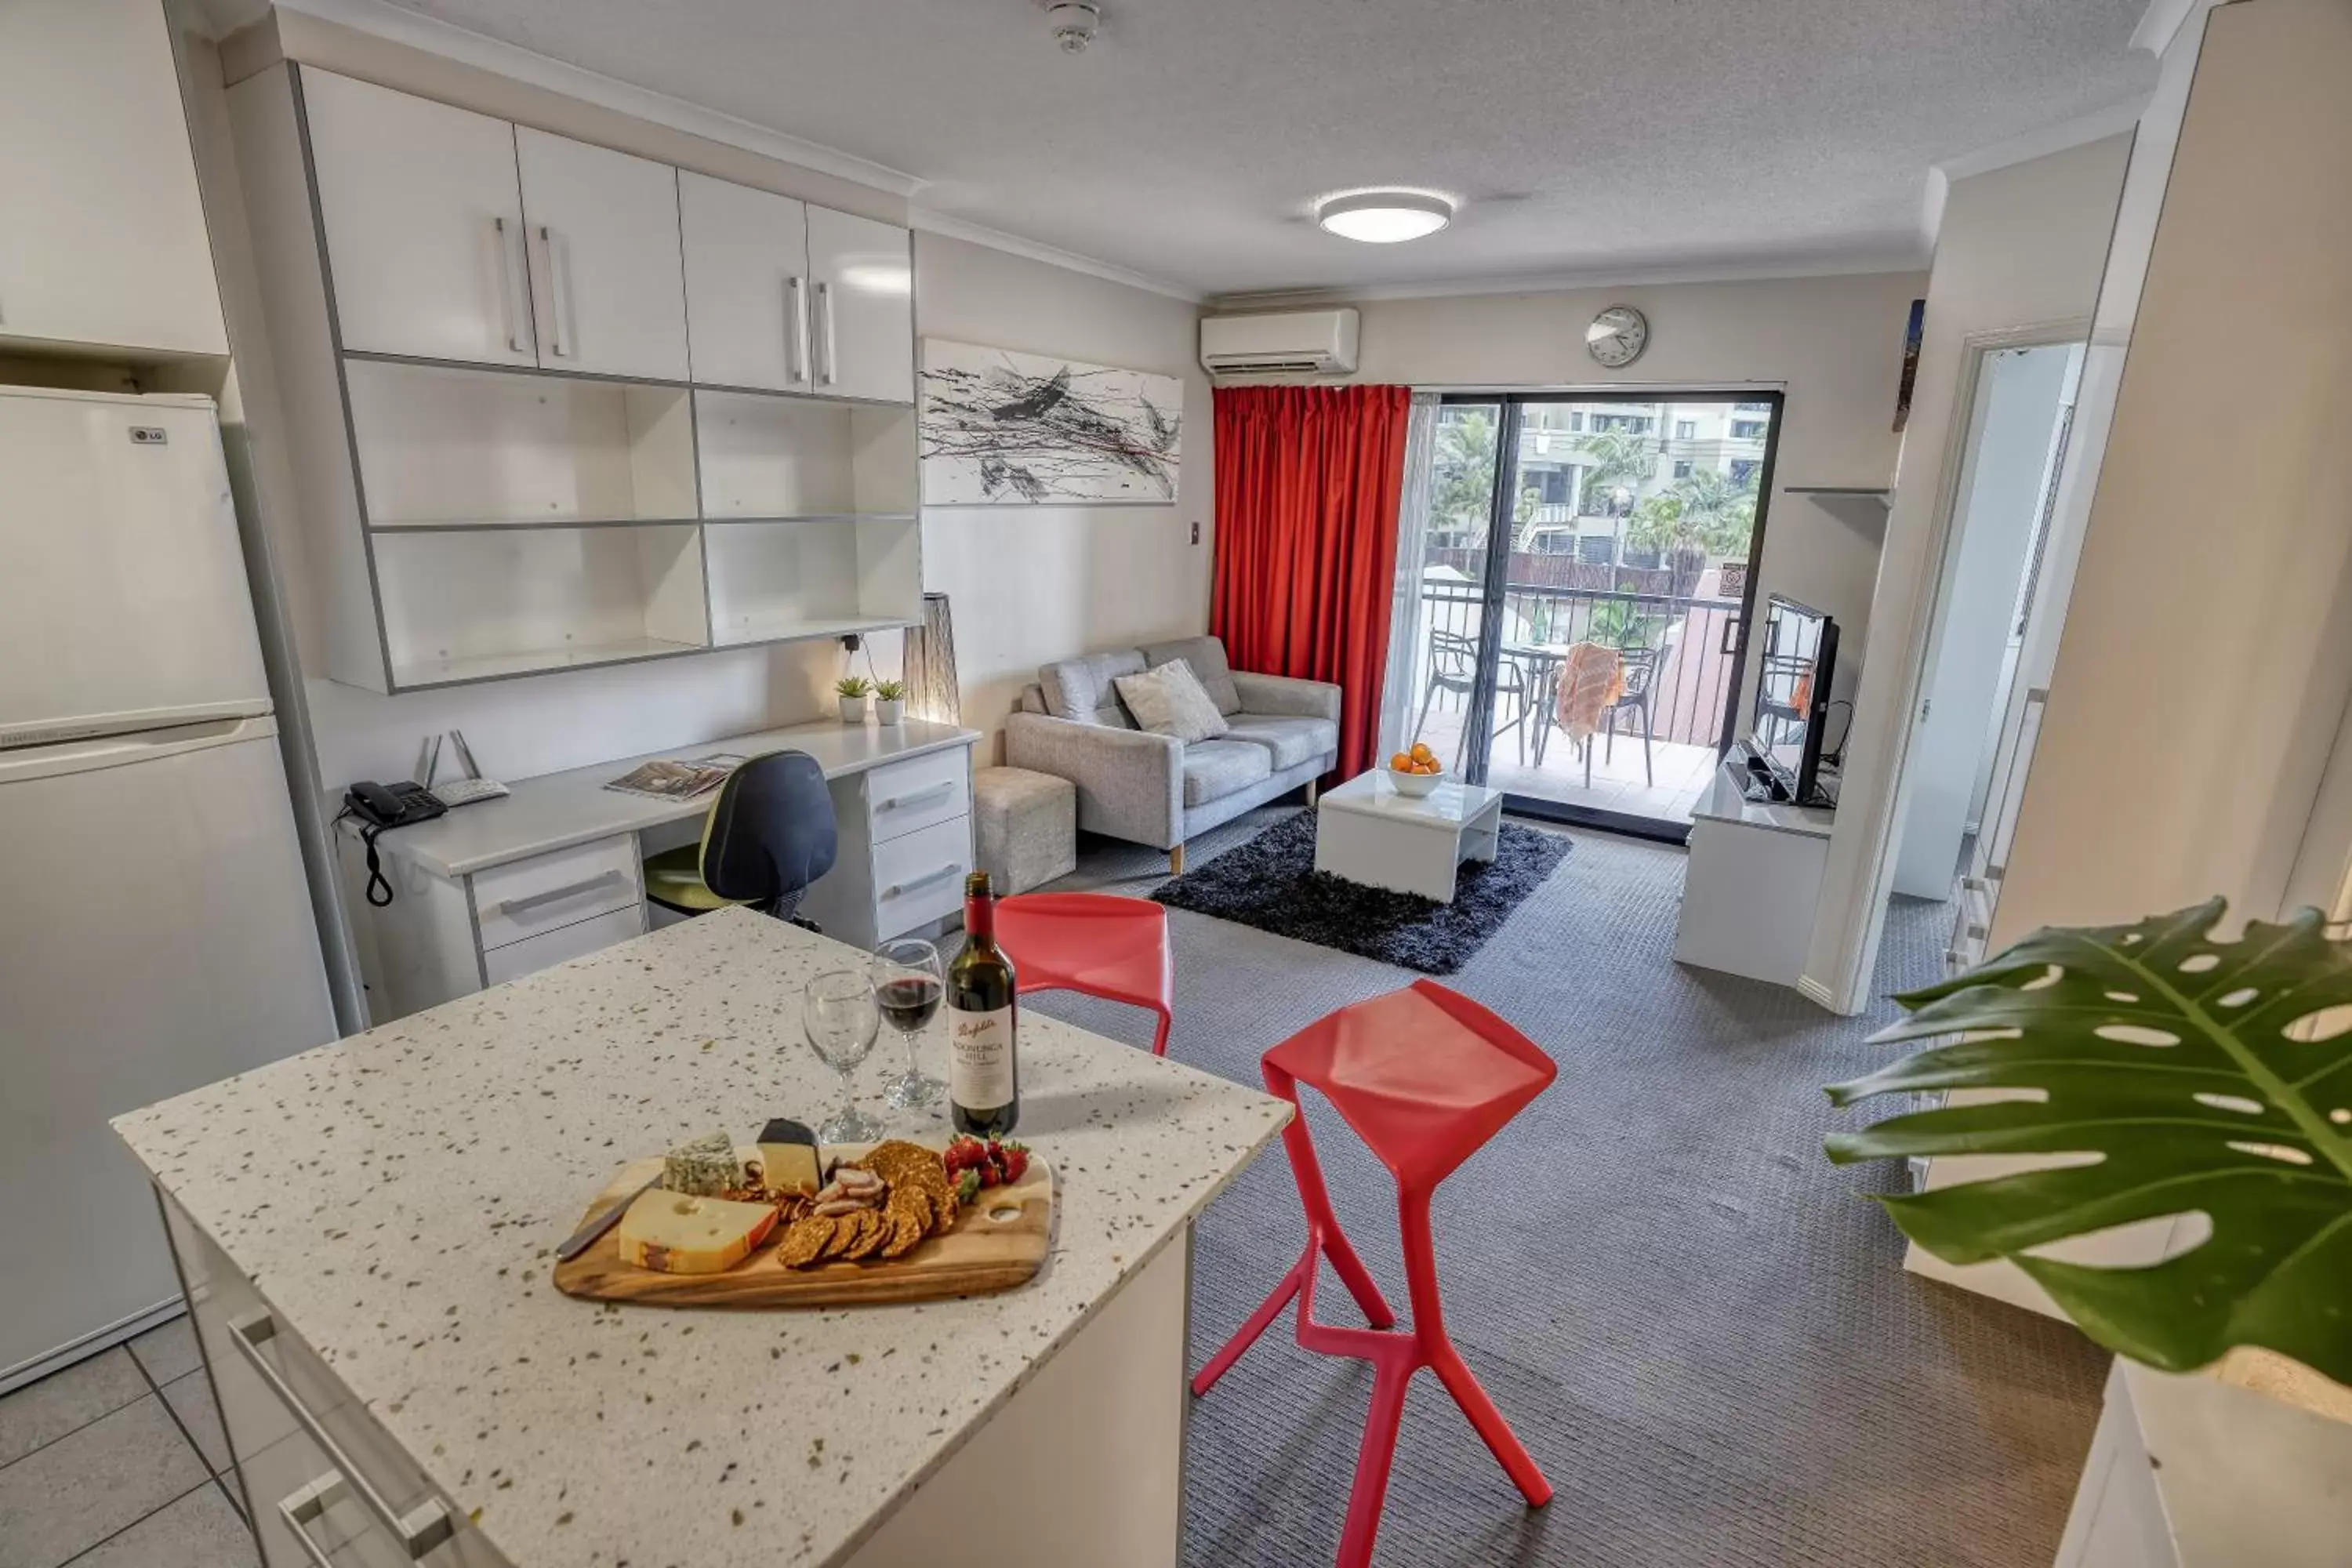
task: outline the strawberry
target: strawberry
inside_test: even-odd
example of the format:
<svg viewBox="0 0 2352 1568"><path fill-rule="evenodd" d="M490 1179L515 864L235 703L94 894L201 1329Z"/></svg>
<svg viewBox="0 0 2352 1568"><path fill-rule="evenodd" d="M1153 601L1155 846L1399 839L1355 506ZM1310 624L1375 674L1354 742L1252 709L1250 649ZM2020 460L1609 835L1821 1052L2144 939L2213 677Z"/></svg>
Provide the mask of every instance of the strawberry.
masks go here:
<svg viewBox="0 0 2352 1568"><path fill-rule="evenodd" d="M968 1205L971 1203L981 1189L982 1180L977 1168L968 1168L961 1173L955 1189L955 1195L960 1204Z"/></svg>
<svg viewBox="0 0 2352 1568"><path fill-rule="evenodd" d="M1008 1142L1001 1146L1000 1154L1004 1184L1011 1184L1021 1180L1028 1166L1029 1152L1024 1144L1017 1142Z"/></svg>

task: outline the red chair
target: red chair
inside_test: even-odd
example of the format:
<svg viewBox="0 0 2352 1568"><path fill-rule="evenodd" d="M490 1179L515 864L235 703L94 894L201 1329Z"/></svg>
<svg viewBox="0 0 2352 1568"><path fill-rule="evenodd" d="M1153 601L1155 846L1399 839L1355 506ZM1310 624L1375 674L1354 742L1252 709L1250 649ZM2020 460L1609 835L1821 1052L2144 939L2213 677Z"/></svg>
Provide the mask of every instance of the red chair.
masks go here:
<svg viewBox="0 0 2352 1568"><path fill-rule="evenodd" d="M1082 892L1022 894L999 900L995 912L995 937L1000 947L1013 959L1019 994L1059 988L1152 1009L1159 1015L1153 1053L1164 1057L1172 1023L1172 968L1164 906L1146 900Z"/></svg>
<svg viewBox="0 0 2352 1568"><path fill-rule="evenodd" d="M1366 1358L1376 1376L1338 1559L1339 1568L1363 1568L1371 1558L1409 1383L1424 1364L1434 1371L1531 1507L1550 1501L1550 1487L1445 1334L1430 1225L1431 1195L1438 1184L1555 1079L1557 1067L1537 1046L1491 1011L1430 980L1335 1012L1266 1052L1261 1068L1269 1091L1297 1105L1299 1081L1317 1088L1386 1166L1398 1184L1401 1236L1413 1324L1394 1332L1395 1315L1337 1223L1303 1115L1294 1115L1283 1138L1308 1224L1303 1258L1191 1385L1203 1395L1296 1296L1297 1342L1309 1352ZM1312 1317L1318 1254L1327 1257L1371 1323L1370 1330L1327 1326Z"/></svg>

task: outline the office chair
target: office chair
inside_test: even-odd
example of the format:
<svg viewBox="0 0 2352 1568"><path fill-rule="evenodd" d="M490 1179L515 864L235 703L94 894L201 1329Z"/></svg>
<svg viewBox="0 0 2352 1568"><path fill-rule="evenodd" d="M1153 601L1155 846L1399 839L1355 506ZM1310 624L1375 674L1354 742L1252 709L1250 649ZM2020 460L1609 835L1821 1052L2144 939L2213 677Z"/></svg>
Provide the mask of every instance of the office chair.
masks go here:
<svg viewBox="0 0 2352 1568"><path fill-rule="evenodd" d="M772 917L808 925L793 917L803 893L835 863L837 837L832 800L820 765L803 752L783 751L749 759L727 776L708 813L700 843L648 856L645 863L646 893L652 901L689 917L730 905L748 904Z"/></svg>

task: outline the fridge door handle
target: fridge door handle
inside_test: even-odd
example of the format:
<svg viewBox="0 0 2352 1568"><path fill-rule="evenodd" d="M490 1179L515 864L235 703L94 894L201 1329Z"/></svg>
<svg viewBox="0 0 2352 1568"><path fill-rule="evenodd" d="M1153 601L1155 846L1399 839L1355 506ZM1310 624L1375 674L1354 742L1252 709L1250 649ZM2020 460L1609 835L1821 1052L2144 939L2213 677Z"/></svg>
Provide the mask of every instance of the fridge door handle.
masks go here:
<svg viewBox="0 0 2352 1568"><path fill-rule="evenodd" d="M256 715L234 715L194 721L165 721L169 728L152 725L133 731L0 751L0 785L130 764L272 736L276 733L275 721L265 712Z"/></svg>

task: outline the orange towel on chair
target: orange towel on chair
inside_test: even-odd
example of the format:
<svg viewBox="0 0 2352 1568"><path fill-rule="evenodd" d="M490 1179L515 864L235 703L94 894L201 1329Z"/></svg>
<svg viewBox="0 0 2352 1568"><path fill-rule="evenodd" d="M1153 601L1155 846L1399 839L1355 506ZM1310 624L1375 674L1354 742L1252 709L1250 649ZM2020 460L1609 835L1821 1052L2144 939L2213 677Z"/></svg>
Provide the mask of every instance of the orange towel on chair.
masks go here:
<svg viewBox="0 0 2352 1568"><path fill-rule="evenodd" d="M1574 644L1568 651L1561 668L1555 698L1555 721L1574 742L1581 743L1598 731L1607 711L1625 692L1625 668L1623 658L1618 650L1588 641Z"/></svg>

